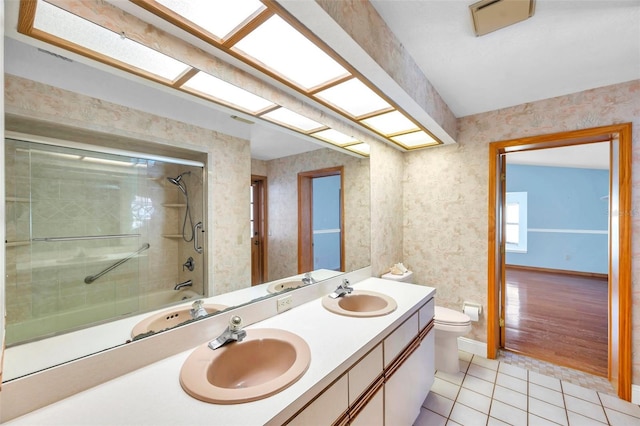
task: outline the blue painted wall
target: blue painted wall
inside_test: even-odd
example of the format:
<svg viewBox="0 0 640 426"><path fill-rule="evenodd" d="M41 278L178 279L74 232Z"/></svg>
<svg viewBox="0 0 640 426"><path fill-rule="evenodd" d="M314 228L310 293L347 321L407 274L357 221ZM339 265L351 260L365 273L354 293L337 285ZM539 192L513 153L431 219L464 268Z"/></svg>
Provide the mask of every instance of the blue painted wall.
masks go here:
<svg viewBox="0 0 640 426"><path fill-rule="evenodd" d="M591 230L606 231L608 227L608 201L600 198L609 193L609 172L605 170L535 166L507 164L507 192L528 192L528 229ZM529 231L527 253L517 253L507 252L506 264L606 274L608 270L608 236L604 234L591 234L535 232Z"/></svg>
<svg viewBox="0 0 640 426"><path fill-rule="evenodd" d="M340 199L341 176L337 175L312 179L313 195L313 231L319 231L336 229L340 229L341 210ZM340 232L336 233L314 233L313 239L314 259L314 269L321 269L340 270L340 258L341 245Z"/></svg>

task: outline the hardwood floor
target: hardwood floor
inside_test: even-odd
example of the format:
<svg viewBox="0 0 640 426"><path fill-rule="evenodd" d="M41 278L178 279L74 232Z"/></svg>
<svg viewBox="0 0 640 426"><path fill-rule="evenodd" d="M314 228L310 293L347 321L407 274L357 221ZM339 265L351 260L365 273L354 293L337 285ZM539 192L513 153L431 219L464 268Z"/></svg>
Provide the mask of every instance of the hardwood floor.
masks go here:
<svg viewBox="0 0 640 426"><path fill-rule="evenodd" d="M606 377L608 372L608 287L606 278L586 277L525 270L506 267L505 349L517 352L549 362Z"/></svg>

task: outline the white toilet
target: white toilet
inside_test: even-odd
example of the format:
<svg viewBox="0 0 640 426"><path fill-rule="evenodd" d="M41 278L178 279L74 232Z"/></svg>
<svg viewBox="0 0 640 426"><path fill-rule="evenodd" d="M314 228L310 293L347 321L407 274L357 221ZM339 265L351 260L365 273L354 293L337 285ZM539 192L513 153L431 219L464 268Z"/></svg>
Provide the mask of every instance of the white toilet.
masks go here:
<svg viewBox="0 0 640 426"><path fill-rule="evenodd" d="M454 374L460 371L459 364L458 347L457 338L466 334L471 331L471 320L469 316L461 312L439 306L435 306L434 324L435 334L435 369L447 373ZM397 275L389 273L382 275L380 278L409 283L413 283L413 271L408 271L401 275Z"/></svg>

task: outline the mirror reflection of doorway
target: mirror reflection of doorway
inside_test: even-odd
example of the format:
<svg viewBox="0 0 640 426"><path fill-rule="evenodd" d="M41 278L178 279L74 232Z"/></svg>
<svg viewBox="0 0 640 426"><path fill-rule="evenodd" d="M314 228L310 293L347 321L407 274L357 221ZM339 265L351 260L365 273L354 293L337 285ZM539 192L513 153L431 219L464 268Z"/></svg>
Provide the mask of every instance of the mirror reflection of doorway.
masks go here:
<svg viewBox="0 0 640 426"><path fill-rule="evenodd" d="M343 203L343 167L336 167L300 173L298 175L299 213L299 244L298 273L321 269L344 271L344 226Z"/></svg>
<svg viewBox="0 0 640 426"><path fill-rule="evenodd" d="M252 175L250 190L250 207L251 211L250 216L251 242L251 272L252 286L263 283L268 280L267 271L267 177L263 176Z"/></svg>
<svg viewBox="0 0 640 426"><path fill-rule="evenodd" d="M506 197L504 221L505 243L504 340L502 345L505 349L607 378L608 366L608 261L609 141L568 147L552 148L506 154Z"/></svg>

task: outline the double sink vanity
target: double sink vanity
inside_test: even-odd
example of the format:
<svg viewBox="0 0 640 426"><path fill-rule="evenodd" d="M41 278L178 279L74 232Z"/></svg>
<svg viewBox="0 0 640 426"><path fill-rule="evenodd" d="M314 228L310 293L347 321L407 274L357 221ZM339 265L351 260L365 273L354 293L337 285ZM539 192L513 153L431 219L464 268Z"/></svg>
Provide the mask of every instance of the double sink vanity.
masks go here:
<svg viewBox="0 0 640 426"><path fill-rule="evenodd" d="M434 370L434 288L346 274L353 283L343 282L344 275L309 286L283 292L281 297L276 296L251 305L229 310L158 335L174 334L177 340L188 333L191 340L196 332L200 344L196 347L167 357L13 420L8 424L104 424L141 424L308 425L351 424L355 425L412 424L433 382ZM225 308L206 299L202 305L206 310ZM206 322L211 323L206 330L218 329L216 334L202 334ZM288 301L285 310L279 302L284 298Z"/></svg>

